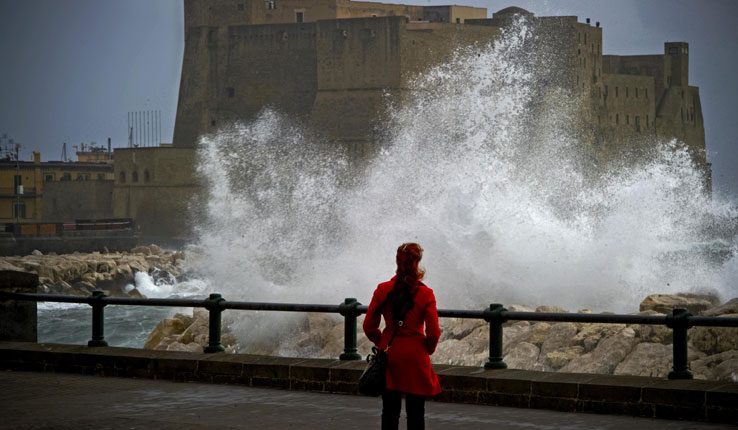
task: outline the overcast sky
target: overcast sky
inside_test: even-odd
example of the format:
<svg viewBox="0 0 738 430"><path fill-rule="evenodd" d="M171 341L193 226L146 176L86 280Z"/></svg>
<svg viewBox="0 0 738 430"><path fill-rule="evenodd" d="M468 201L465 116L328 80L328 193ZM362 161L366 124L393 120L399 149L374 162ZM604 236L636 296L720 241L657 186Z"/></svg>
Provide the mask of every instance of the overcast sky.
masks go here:
<svg viewBox="0 0 738 430"><path fill-rule="evenodd" d="M30 157L30 150L40 150L44 161L60 159L62 142L72 145L94 141L102 145L111 136L114 147L127 145L127 112L158 109L162 112L163 140L170 143L173 130L183 50L183 6L181 0L0 0L0 135L7 134L23 145L23 159ZM511 5L520 6L538 15L575 15L601 22L604 37L603 50L605 54L662 54L664 41L686 41L690 43L690 83L700 87L708 148L716 192L738 197L738 40L738 2L731 0L654 0L646 1L568 0L491 2L479 0L456 0L452 3L486 7L490 13ZM401 1L417 4L449 4L444 1Z"/></svg>

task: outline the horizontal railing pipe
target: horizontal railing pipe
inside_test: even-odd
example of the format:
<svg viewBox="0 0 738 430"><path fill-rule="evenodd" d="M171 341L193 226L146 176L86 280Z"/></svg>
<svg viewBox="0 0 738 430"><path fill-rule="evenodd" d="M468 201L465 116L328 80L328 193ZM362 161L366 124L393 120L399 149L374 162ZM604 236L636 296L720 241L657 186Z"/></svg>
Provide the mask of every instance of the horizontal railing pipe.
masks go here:
<svg viewBox="0 0 738 430"><path fill-rule="evenodd" d="M108 305L203 308L209 311L209 340L204 352L218 352L224 349L220 342L221 315L224 310L239 310L330 313L341 314L344 318L344 350L340 358L344 360L360 359L356 346L357 317L367 312L368 307L359 303L354 299L346 299L340 305L228 301L216 293L205 299L151 298L109 297L96 290L92 296L72 296L52 294L37 294L0 292L0 300L89 304L93 309L92 337L88 346L105 346L104 331L104 307ZM529 312L509 312L500 304L494 304L483 310L438 309L438 316L446 318L483 319L490 324L489 360L484 364L486 368L506 368L502 355L503 346L502 341L503 323L510 321L528 321L662 325L671 328L673 332L673 367L668 379L688 379L692 378L687 357L687 332L690 327L697 326L722 327L738 327L738 317L693 316L683 309L678 309L667 315L639 315Z"/></svg>
<svg viewBox="0 0 738 430"><path fill-rule="evenodd" d="M508 312L503 312L503 316L509 320L532 321L559 322L577 322L594 323L627 324L647 324L664 325L666 322L666 316L637 315L603 314L567 313L522 312Z"/></svg>

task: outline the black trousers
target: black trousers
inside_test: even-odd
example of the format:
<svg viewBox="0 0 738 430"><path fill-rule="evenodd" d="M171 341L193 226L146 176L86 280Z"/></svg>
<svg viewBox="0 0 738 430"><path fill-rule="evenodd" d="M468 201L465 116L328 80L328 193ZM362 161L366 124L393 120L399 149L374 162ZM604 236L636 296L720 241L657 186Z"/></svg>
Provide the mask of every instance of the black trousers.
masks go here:
<svg viewBox="0 0 738 430"><path fill-rule="evenodd" d="M403 394L396 391L387 391L382 396L383 403L381 425L381 430L398 430L402 398ZM424 430L424 413L425 397L407 394L405 396L407 420L407 430Z"/></svg>

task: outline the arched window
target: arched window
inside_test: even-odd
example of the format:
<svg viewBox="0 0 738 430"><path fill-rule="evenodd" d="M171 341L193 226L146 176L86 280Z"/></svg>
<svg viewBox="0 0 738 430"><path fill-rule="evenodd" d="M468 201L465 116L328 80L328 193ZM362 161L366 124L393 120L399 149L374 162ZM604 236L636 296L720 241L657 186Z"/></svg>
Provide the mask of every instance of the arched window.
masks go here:
<svg viewBox="0 0 738 430"><path fill-rule="evenodd" d="M138 177L138 173L137 171L133 171L132 176L132 182L137 183L139 178Z"/></svg>
<svg viewBox="0 0 738 430"><path fill-rule="evenodd" d="M149 183L151 179L150 174L150 173L147 168L146 170L145 168L144 173L144 181L145 183Z"/></svg>
<svg viewBox="0 0 738 430"><path fill-rule="evenodd" d="M123 171L121 171L119 175L119 179L120 183L125 183L126 181L126 173Z"/></svg>

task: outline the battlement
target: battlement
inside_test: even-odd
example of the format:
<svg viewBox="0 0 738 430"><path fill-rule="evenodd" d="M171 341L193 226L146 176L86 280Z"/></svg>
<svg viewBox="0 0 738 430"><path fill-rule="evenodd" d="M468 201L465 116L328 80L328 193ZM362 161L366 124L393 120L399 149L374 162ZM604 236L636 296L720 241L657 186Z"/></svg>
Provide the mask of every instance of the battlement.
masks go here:
<svg viewBox="0 0 738 430"><path fill-rule="evenodd" d="M409 21L423 21L453 23L463 23L467 19L487 18L487 8L454 5L432 6L418 6L398 4L366 2L345 0L257 0L253 1L239 0L185 0L185 28L209 26L208 27L243 25L301 23L315 22L320 20L400 16Z"/></svg>

